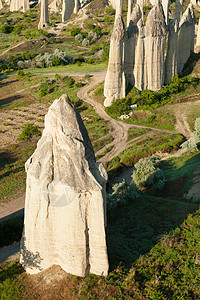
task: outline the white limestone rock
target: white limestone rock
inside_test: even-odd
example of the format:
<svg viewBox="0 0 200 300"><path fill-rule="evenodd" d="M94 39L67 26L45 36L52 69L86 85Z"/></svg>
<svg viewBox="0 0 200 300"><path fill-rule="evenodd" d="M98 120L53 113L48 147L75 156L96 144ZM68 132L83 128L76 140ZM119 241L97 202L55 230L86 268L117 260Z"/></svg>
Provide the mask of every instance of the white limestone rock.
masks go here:
<svg viewBox="0 0 200 300"><path fill-rule="evenodd" d="M76 14L77 14L80 8L80 1L79 0L75 0L74 7L74 11L72 11Z"/></svg>
<svg viewBox="0 0 200 300"><path fill-rule="evenodd" d="M73 13L75 5L74 0L63 0L62 16L62 22L64 22L68 20L71 16Z"/></svg>
<svg viewBox="0 0 200 300"><path fill-rule="evenodd" d="M179 31L178 20L176 19L174 19L169 22L169 26L168 45L166 58L165 65L165 84L169 84L171 82L171 78L173 77L177 74L178 54L178 29Z"/></svg>
<svg viewBox="0 0 200 300"><path fill-rule="evenodd" d="M10 5L10 10L11 12L16 11L18 11L22 8L23 4L23 0L11 0Z"/></svg>
<svg viewBox="0 0 200 300"><path fill-rule="evenodd" d="M134 1L132 0L128 0L128 5L127 20L127 27L128 27L130 22L131 16L133 9L134 5Z"/></svg>
<svg viewBox="0 0 200 300"><path fill-rule="evenodd" d="M116 7L115 18L115 22L117 20L119 16L122 16L123 10L123 0L116 0L115 7Z"/></svg>
<svg viewBox="0 0 200 300"><path fill-rule="evenodd" d="M178 21L179 22L182 16L183 6L182 7L183 3L183 0L176 0L175 5L175 17Z"/></svg>
<svg viewBox="0 0 200 300"><path fill-rule="evenodd" d="M94 152L86 129L79 114L71 103L66 95L63 95L52 104L45 118L45 129L34 153L26 163L26 170L27 174L24 231L21 242L20 261L26 271L31 274L37 273L54 265L60 265L64 271L77 276L85 276L90 273L106 276L108 271L108 263L106 242L105 235L105 209L106 205L105 201L105 187L107 179L107 174L102 164L96 162Z"/></svg>
<svg viewBox="0 0 200 300"><path fill-rule="evenodd" d="M162 0L162 4L164 12L165 17L165 21L168 26L169 20L169 10L170 0Z"/></svg>
<svg viewBox="0 0 200 300"><path fill-rule="evenodd" d="M138 39L139 31L138 24L139 20L141 20L143 15L140 7L137 3L136 5L133 9L130 17L129 24L127 31L128 38L125 44L125 54L124 58L125 68L125 73L127 84L127 86L129 82L132 86L136 83L135 82L134 76L133 72L135 65L136 47Z"/></svg>
<svg viewBox="0 0 200 300"><path fill-rule="evenodd" d="M196 42L196 46L200 46L200 20L199 18L198 26L197 37Z"/></svg>
<svg viewBox="0 0 200 300"><path fill-rule="evenodd" d="M110 41L110 50L109 57L108 68L105 79L104 90L104 95L106 98L104 102L104 106L111 106L113 99L121 98L125 97L126 87L126 83L124 69L124 44L127 39L127 36L125 27L122 16L119 16L115 22L113 30Z"/></svg>
<svg viewBox="0 0 200 300"><path fill-rule="evenodd" d="M0 9L4 8L3 7L2 0L0 0Z"/></svg>
<svg viewBox="0 0 200 300"><path fill-rule="evenodd" d="M165 22L165 18L162 6L159 2L159 4L153 7L149 13L146 23L145 34L145 62L144 69L146 69L147 77L147 82L146 87L144 83L144 89L147 89L155 91L160 89L163 86L165 77L164 72L164 67L165 49L167 33L167 27Z"/></svg>
<svg viewBox="0 0 200 300"><path fill-rule="evenodd" d="M25 12L29 10L30 8L29 0L23 0L23 12Z"/></svg>
<svg viewBox="0 0 200 300"><path fill-rule="evenodd" d="M189 4L184 14L183 15L179 24L180 29L178 43L178 56L179 54L178 61L178 72L180 75L182 71L185 64L190 56L190 52L195 50L194 49L194 44L195 26L195 22L196 22L192 4Z"/></svg>
<svg viewBox="0 0 200 300"><path fill-rule="evenodd" d="M39 29L45 28L49 23L49 19L48 4L48 0L41 0L40 4L41 2L41 6L40 19L38 26Z"/></svg>

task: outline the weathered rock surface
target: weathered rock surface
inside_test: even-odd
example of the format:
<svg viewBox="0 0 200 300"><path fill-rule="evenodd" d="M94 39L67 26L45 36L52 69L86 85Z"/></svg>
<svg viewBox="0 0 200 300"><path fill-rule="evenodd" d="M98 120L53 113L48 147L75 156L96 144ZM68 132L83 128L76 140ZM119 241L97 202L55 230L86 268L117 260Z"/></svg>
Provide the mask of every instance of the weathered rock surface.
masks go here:
<svg viewBox="0 0 200 300"><path fill-rule="evenodd" d="M199 18L198 26L197 37L196 42L196 46L200 46L200 20Z"/></svg>
<svg viewBox="0 0 200 300"><path fill-rule="evenodd" d="M59 265L67 272L79 276L84 276L90 273L106 276L108 271L108 263L105 233L105 187L107 178L107 174L102 164L96 162L94 152L86 129L79 114L68 99L67 95L63 95L60 99L55 100L45 118L45 129L34 153L26 163L27 178L24 229L23 237L21 243L20 261L27 272L32 274L37 273L53 265Z"/></svg>
<svg viewBox="0 0 200 300"><path fill-rule="evenodd" d="M10 11L18 11L22 8L23 4L23 0L11 0L10 5Z"/></svg>
<svg viewBox="0 0 200 300"><path fill-rule="evenodd" d="M149 89L154 91L158 90L163 86L164 82L164 54L166 42L167 32L167 27L165 22L165 18L162 6L159 2L159 4L153 7L149 13L146 23L145 50L145 62L144 69L146 69L147 77L147 82L145 86L144 84L144 89Z"/></svg>
<svg viewBox="0 0 200 300"><path fill-rule="evenodd" d="M49 22L48 4L48 0L41 0L41 8L40 17L40 21L38 25L39 30L41 27L41 29L47 26Z"/></svg>
<svg viewBox="0 0 200 300"><path fill-rule="evenodd" d="M128 27L130 22L131 16L133 10L134 2L133 0L128 0L128 5L127 20L127 27Z"/></svg>
<svg viewBox="0 0 200 300"><path fill-rule="evenodd" d="M3 7L2 0L0 0L0 9L4 8Z"/></svg>
<svg viewBox="0 0 200 300"><path fill-rule="evenodd" d="M178 53L179 57L178 62L178 72L180 75L182 71L185 64L190 56L190 51L194 51L194 42L195 26L195 22L196 22L192 4L189 4L184 14L183 15L179 24L180 30L178 42Z"/></svg>
<svg viewBox="0 0 200 300"><path fill-rule="evenodd" d="M23 12L25 12L29 10L30 8L29 0L23 0Z"/></svg>
<svg viewBox="0 0 200 300"><path fill-rule="evenodd" d="M178 54L178 32L179 28L177 19L174 19L169 22L169 26L168 45L166 58L165 67L165 84L167 84L171 82L171 78L175 76L177 74Z"/></svg>
<svg viewBox="0 0 200 300"><path fill-rule="evenodd" d="M124 57L125 65L125 73L127 84L129 83L134 86L135 82L133 71L135 67L135 63L137 52L136 54L136 49L138 38L139 32L140 32L138 24L142 17L142 12L139 5L137 3L136 5L133 9L130 17L128 29L127 30L128 38L125 44L125 53ZM143 52L139 54L141 55ZM140 48L139 51L141 51Z"/></svg>
<svg viewBox="0 0 200 300"><path fill-rule="evenodd" d="M121 98L125 97L126 85L125 75L124 70L124 44L127 38L125 26L123 21L122 16L119 16L115 22L113 31L111 36L110 43L110 50L108 66L107 75L106 73L104 88L104 94L106 98L104 102L104 106L110 106L114 99Z"/></svg>
<svg viewBox="0 0 200 300"><path fill-rule="evenodd" d="M74 9L73 13L74 12L76 14L77 14L80 8L80 1L79 0L75 0Z"/></svg>
<svg viewBox="0 0 200 300"><path fill-rule="evenodd" d="M64 22L68 20L71 16L74 10L75 4L74 5L74 0L63 0L62 16L62 22Z"/></svg>
<svg viewBox="0 0 200 300"><path fill-rule="evenodd" d="M122 16L123 8L123 0L116 0L115 6L116 10L115 17L115 22L117 20L119 16Z"/></svg>
<svg viewBox="0 0 200 300"><path fill-rule="evenodd" d="M169 7L170 1L168 0L162 0L162 4L164 12L165 17L165 21L168 26L169 20Z"/></svg>
<svg viewBox="0 0 200 300"><path fill-rule="evenodd" d="M175 17L178 21L179 22L182 16L183 7L182 6L183 4L183 0L176 0L175 5Z"/></svg>

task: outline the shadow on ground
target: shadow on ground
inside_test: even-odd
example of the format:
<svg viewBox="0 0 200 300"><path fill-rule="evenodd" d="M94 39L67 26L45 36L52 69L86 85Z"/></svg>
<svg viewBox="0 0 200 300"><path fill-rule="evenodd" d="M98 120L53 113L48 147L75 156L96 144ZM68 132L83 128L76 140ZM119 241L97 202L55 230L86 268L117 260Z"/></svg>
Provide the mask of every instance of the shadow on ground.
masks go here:
<svg viewBox="0 0 200 300"><path fill-rule="evenodd" d="M178 226L180 226L187 217L189 213L195 212L200 207L198 203L187 202L182 196L185 189L179 185L186 184L187 186L189 181L191 187L191 180L194 170L200 166L197 162L200 162L200 153L185 162L180 168L175 168L172 162L169 161L165 162L165 167L171 180L167 186L169 190L164 189L162 193L152 195L154 194L145 193L139 198L123 206L108 211L107 241L110 267L110 272L118 266L120 262L127 267L130 267L139 257L141 255L148 253L151 249L159 240L164 235L168 234L170 230L174 229ZM173 182L176 182L176 192L174 188ZM171 171L171 177L169 175Z"/></svg>

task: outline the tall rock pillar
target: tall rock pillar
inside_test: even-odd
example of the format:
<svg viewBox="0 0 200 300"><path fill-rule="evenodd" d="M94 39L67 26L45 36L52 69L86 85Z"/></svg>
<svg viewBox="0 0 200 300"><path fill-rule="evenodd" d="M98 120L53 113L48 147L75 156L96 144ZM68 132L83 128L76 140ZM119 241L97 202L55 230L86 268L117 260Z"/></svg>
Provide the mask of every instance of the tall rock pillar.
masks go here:
<svg viewBox="0 0 200 300"><path fill-rule="evenodd" d="M0 0L0 11L3 7L2 0Z"/></svg>
<svg viewBox="0 0 200 300"><path fill-rule="evenodd" d="M41 6L40 21L38 25L39 30L40 29L44 28L48 25L49 21L48 5L48 0L41 0Z"/></svg>
<svg viewBox="0 0 200 300"><path fill-rule="evenodd" d="M63 0L62 16L62 22L64 22L68 20L71 16L74 10L75 6L74 0Z"/></svg>
<svg viewBox="0 0 200 300"><path fill-rule="evenodd" d="M166 57L165 66L165 84L169 84L171 82L171 78L175 76L177 74L178 68L177 70L178 58L178 32L179 28L177 19L175 18L169 22L169 26L168 43L167 53Z"/></svg>
<svg viewBox="0 0 200 300"><path fill-rule="evenodd" d="M128 37L126 42L125 43L125 54L124 58L125 70L125 74L127 85L130 84L133 86L135 84L134 73L133 75L133 70L135 66L135 61L136 49L138 38L139 32L138 23L140 19L141 21L142 16L142 12L139 5L137 3L136 5L133 9L130 17L129 24L127 31L127 33Z"/></svg>
<svg viewBox="0 0 200 300"><path fill-rule="evenodd" d="M179 22L182 16L183 7L182 6L183 4L183 0L176 0L175 5L175 17L178 21Z"/></svg>
<svg viewBox="0 0 200 300"><path fill-rule="evenodd" d="M162 0L162 4L164 12L165 17L165 21L168 26L169 20L169 0Z"/></svg>
<svg viewBox="0 0 200 300"><path fill-rule="evenodd" d="M26 163L27 180L26 185L26 194L24 228L23 236L21 241L20 260L25 270L30 274L34 274L46 269L54 265L60 265L63 270L71 274L83 277L91 273L106 276L108 272L108 262L105 231L106 214L105 213L106 207L105 190L107 178L107 174L103 164L96 162L94 152L86 129L79 114L71 103L65 94L61 98L54 101L45 117L45 128L34 153Z"/></svg>
<svg viewBox="0 0 200 300"><path fill-rule="evenodd" d="M197 37L196 42L196 46L200 46L200 20L199 18L198 26Z"/></svg>
<svg viewBox="0 0 200 300"><path fill-rule="evenodd" d="M23 12L25 12L29 10L30 8L29 0L23 0Z"/></svg>
<svg viewBox="0 0 200 300"><path fill-rule="evenodd" d="M128 5L127 20L127 27L128 27L130 22L131 16L133 9L134 1L132 0L128 0Z"/></svg>
<svg viewBox="0 0 200 300"><path fill-rule="evenodd" d="M158 90L163 86L165 77L164 68L165 49L167 33L167 28L164 14L163 9L160 3L153 7L149 13L146 23L145 52L145 66L147 74L147 80L148 80L146 88L154 91Z"/></svg>
<svg viewBox="0 0 200 300"><path fill-rule="evenodd" d="M22 8L23 4L23 0L11 0L10 5L10 11L18 11Z"/></svg>
<svg viewBox="0 0 200 300"><path fill-rule="evenodd" d="M80 8L80 1L79 0L75 0L74 5L74 11L72 11L76 14L77 14Z"/></svg>
<svg viewBox="0 0 200 300"><path fill-rule="evenodd" d="M194 42L195 28L195 24L196 22L192 4L189 4L184 14L183 15L179 24L180 30L178 41L178 72L180 75L182 71L185 64L190 56L190 51L194 51Z"/></svg>
<svg viewBox="0 0 200 300"><path fill-rule="evenodd" d="M122 16L119 16L115 22L113 30L110 41L110 48L109 57L108 68L105 79L104 90L104 95L106 98L104 102L104 106L111 106L113 99L121 98L125 97L126 89L126 83L124 69L124 44L127 38L126 31Z"/></svg>
<svg viewBox="0 0 200 300"><path fill-rule="evenodd" d="M116 5L115 20L116 21L120 15L121 17L123 13L123 0L116 0L116 4L114 5Z"/></svg>

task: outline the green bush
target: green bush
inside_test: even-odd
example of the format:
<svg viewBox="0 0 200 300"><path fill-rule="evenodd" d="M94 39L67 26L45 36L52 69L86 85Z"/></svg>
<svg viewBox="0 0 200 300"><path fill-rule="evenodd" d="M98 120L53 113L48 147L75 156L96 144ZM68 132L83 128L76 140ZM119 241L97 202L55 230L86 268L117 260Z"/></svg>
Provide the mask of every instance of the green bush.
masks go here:
<svg viewBox="0 0 200 300"><path fill-rule="evenodd" d="M1 26L0 29L0 33L8 34L12 32L14 27L12 25L8 24L5 24Z"/></svg>
<svg viewBox="0 0 200 300"><path fill-rule="evenodd" d="M81 29L77 27L74 27L71 32L71 34L70 32L71 36L75 36L81 33Z"/></svg>
<svg viewBox="0 0 200 300"><path fill-rule="evenodd" d="M23 129L21 133L18 138L18 140L23 140L27 141L31 139L33 136L33 135L37 136L41 136L41 132L38 126L35 125L35 127L33 124L27 123L26 125L22 126Z"/></svg>
<svg viewBox="0 0 200 300"><path fill-rule="evenodd" d="M105 11L106 14L111 15L115 15L115 9L114 9L111 7L106 7L104 11Z"/></svg>
<svg viewBox="0 0 200 300"><path fill-rule="evenodd" d="M112 190L113 188L113 193L111 194L107 194L107 203L108 209L112 209L118 206L126 204L128 201L133 200L139 197L140 195L137 190L137 188L134 183L129 183L124 180L121 183L113 185Z"/></svg>
<svg viewBox="0 0 200 300"><path fill-rule="evenodd" d="M90 23L88 23L87 26L88 29L94 29L95 27L95 25Z"/></svg>
<svg viewBox="0 0 200 300"><path fill-rule="evenodd" d="M138 161L135 165L136 170L133 171L132 178L137 187L142 187L156 189L161 190L164 186L166 181L165 178L163 171L159 168L160 159L155 157L150 157L152 158L143 158Z"/></svg>

